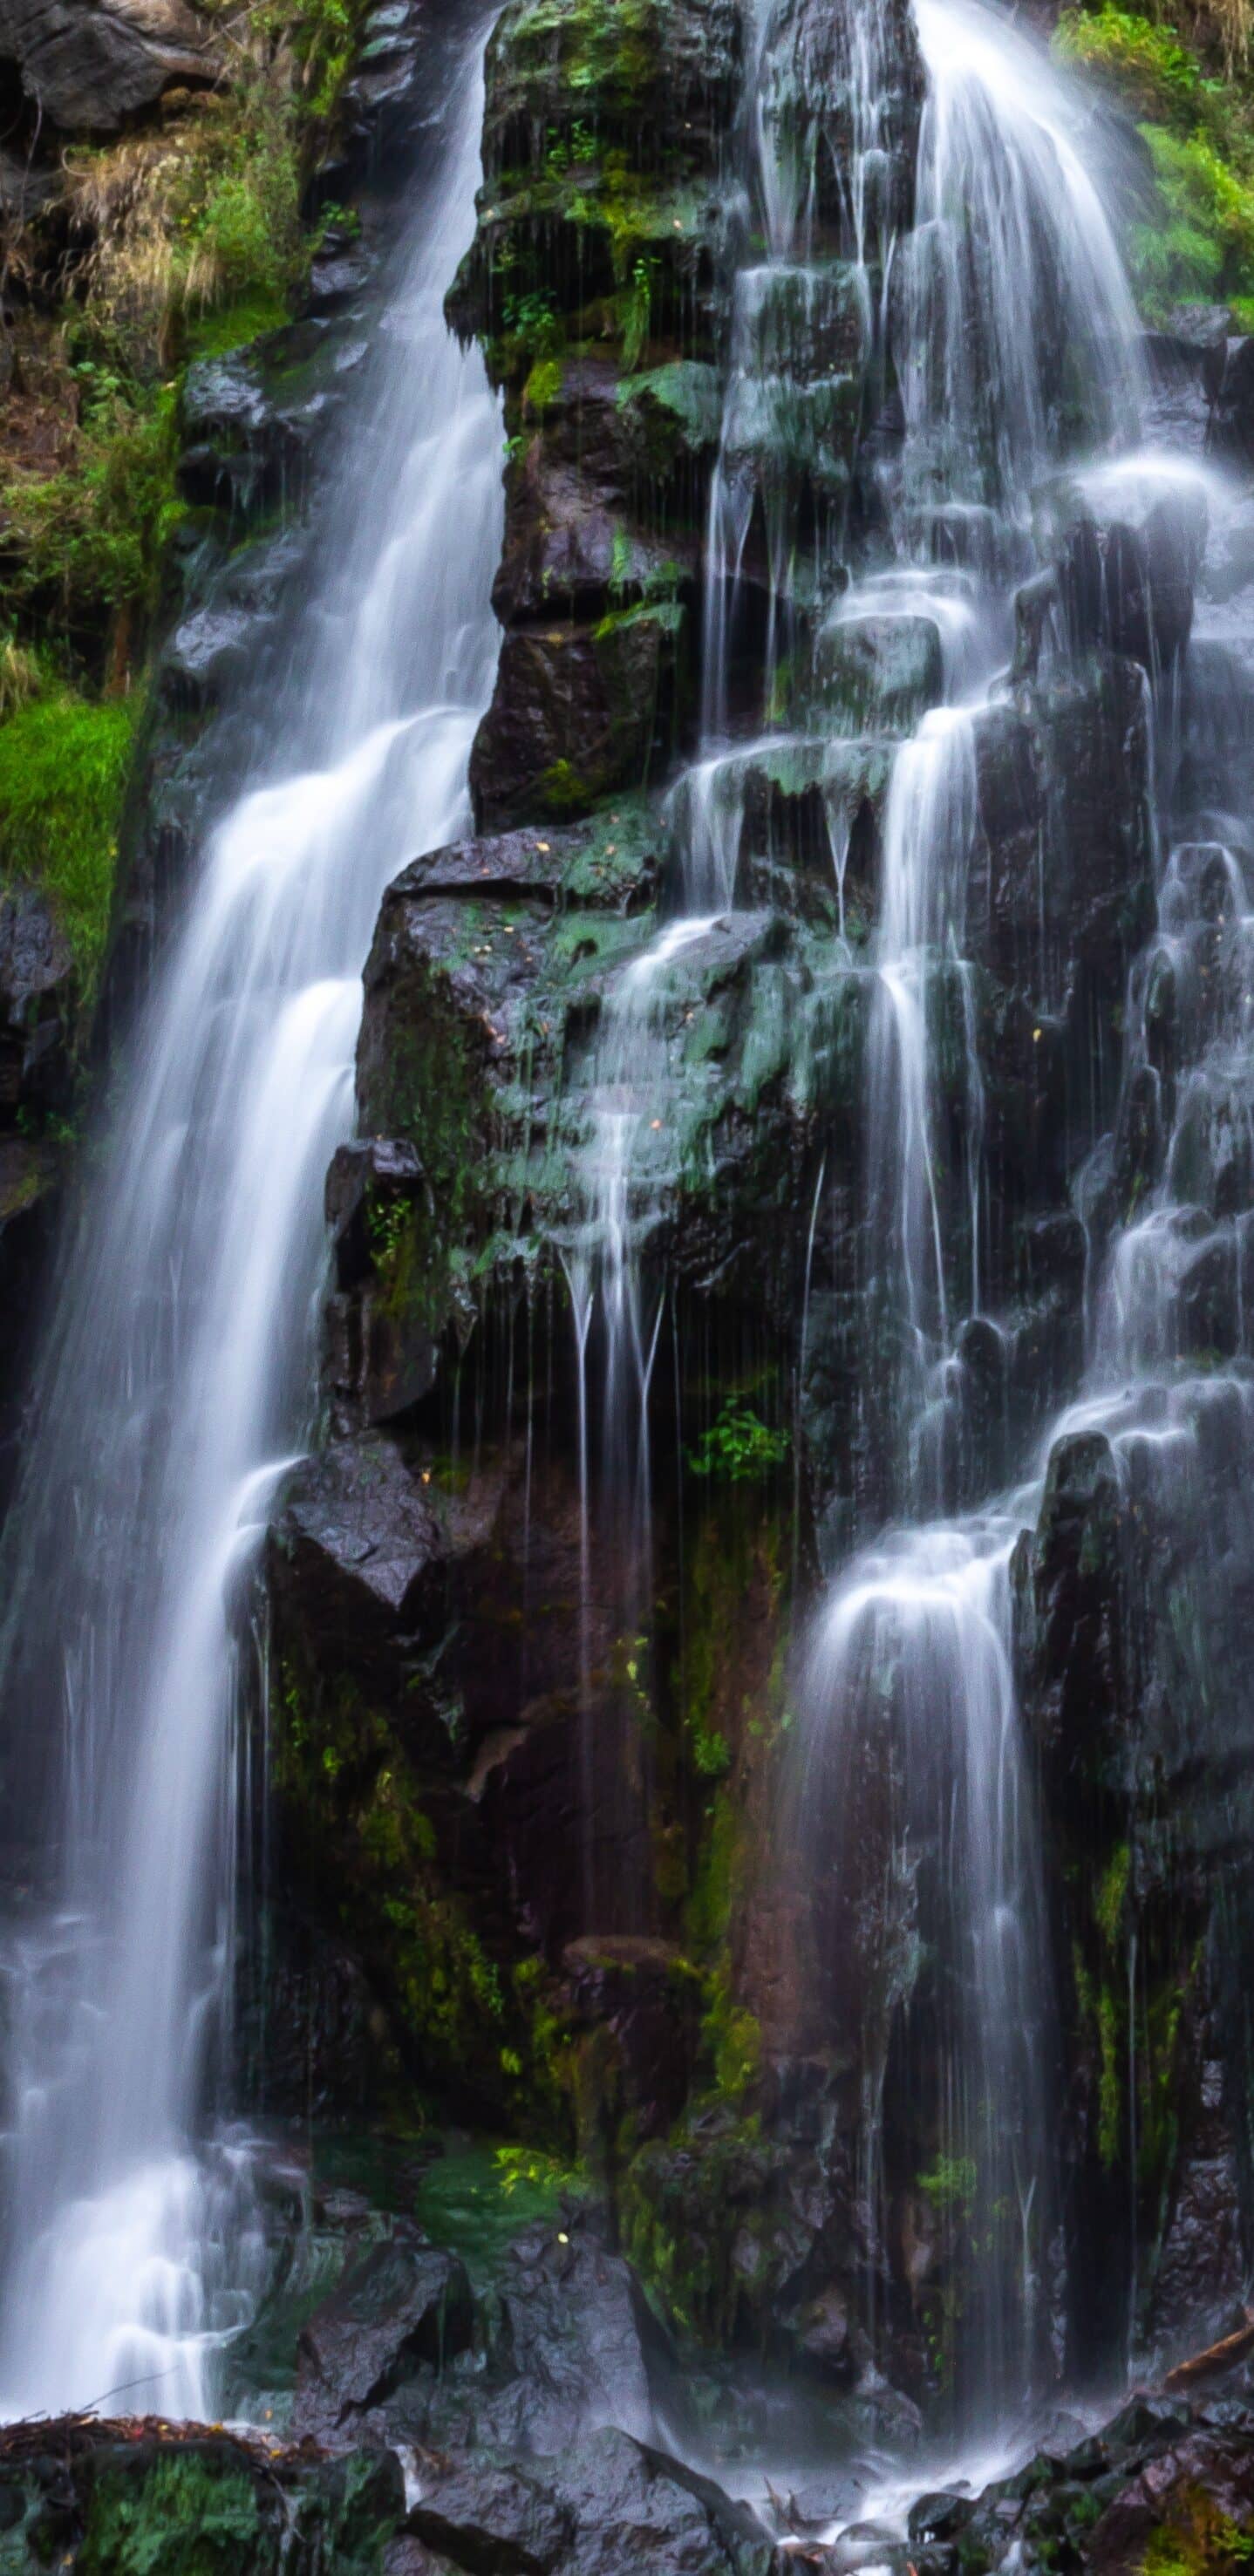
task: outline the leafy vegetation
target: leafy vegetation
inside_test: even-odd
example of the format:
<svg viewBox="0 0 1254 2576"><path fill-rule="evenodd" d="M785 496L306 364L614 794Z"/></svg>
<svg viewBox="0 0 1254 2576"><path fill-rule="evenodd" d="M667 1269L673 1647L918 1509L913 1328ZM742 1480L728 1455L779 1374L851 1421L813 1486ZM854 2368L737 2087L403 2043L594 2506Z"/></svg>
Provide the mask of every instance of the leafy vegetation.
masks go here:
<svg viewBox="0 0 1254 2576"><path fill-rule="evenodd" d="M1107 3L1094 11L1067 10L1054 41L1057 52L1108 88L1137 123L1148 159L1138 205L1127 230L1126 248L1134 289L1149 321L1163 321L1175 303L1198 300L1228 301L1239 312L1254 295L1254 103L1247 82L1234 76L1248 51L1249 30L1245 0L1234 0L1224 21L1225 77L1214 76L1176 27L1136 15Z"/></svg>
<svg viewBox="0 0 1254 2576"><path fill-rule="evenodd" d="M154 602L162 549L182 513L172 483L176 453L174 392L164 386L153 392L89 361L79 361L80 422L69 458L52 473L14 471L0 484L6 600L12 612L78 666L92 664L110 627L124 611L133 619L147 612Z"/></svg>
<svg viewBox="0 0 1254 2576"><path fill-rule="evenodd" d="M752 1408L728 1397L715 1423L708 1428L688 1455L689 1471L701 1478L714 1477L737 1483L761 1477L783 1462L789 1451L790 1437L786 1429L770 1430Z"/></svg>

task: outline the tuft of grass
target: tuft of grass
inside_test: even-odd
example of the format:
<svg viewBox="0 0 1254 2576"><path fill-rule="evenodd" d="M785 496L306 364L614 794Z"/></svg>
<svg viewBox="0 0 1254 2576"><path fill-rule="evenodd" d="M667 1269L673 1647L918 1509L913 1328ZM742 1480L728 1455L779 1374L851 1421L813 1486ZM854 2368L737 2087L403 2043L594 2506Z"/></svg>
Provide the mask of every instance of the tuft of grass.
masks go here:
<svg viewBox="0 0 1254 2576"><path fill-rule="evenodd" d="M117 838L139 707L135 698L93 704L62 689L17 706L0 725L0 880L31 883L44 890L72 945L85 992L95 984L108 935L117 855Z"/></svg>

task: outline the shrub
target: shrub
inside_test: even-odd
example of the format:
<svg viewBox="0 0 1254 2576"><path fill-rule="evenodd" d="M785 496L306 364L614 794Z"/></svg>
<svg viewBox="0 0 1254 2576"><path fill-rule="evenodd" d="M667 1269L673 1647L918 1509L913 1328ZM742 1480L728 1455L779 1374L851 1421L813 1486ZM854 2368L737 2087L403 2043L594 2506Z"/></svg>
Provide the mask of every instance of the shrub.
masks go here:
<svg viewBox="0 0 1254 2576"><path fill-rule="evenodd" d="M14 475L0 489L7 596L16 610L38 611L42 630L79 651L88 650L121 607L147 607L154 596L160 551L180 512L173 489L175 430L173 393L123 394L110 384L108 392L88 407L72 462L50 476Z"/></svg>
<svg viewBox="0 0 1254 2576"><path fill-rule="evenodd" d="M1202 83L1198 65L1171 29L1107 4L1091 14L1069 9L1060 21L1055 40L1056 53L1117 90L1121 100L1137 118L1190 127L1196 120Z"/></svg>
<svg viewBox="0 0 1254 2576"><path fill-rule="evenodd" d="M791 1444L787 1430L771 1431L752 1408L728 1399L715 1423L706 1430L696 1447L688 1453L688 1468L698 1477L715 1477L735 1482L758 1478L783 1462Z"/></svg>

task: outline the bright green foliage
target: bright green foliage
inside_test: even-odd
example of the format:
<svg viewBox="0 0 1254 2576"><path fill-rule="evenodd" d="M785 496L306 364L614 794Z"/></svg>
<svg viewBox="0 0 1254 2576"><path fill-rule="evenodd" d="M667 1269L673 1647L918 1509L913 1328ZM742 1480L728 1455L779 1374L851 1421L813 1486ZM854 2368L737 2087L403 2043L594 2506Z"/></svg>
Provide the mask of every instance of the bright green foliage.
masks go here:
<svg viewBox="0 0 1254 2576"><path fill-rule="evenodd" d="M1163 320L1174 303L1193 300L1239 301L1254 295L1254 123L1239 85L1206 78L1197 59L1173 29L1107 4L1092 13L1068 9L1054 38L1057 52L1111 88L1137 123L1152 166L1143 211L1130 223L1125 247L1133 285L1148 320Z"/></svg>
<svg viewBox="0 0 1254 2576"><path fill-rule="evenodd" d="M688 1454L689 1469L698 1477L718 1477L734 1483L758 1478L783 1462L788 1453L791 1438L785 1429L770 1430L753 1409L729 1397L717 1419Z"/></svg>
<svg viewBox="0 0 1254 2576"><path fill-rule="evenodd" d="M45 888L72 943L86 984L96 976L108 930L117 848L117 832L132 750L137 709L134 699L94 705L66 693L56 693L19 708L0 727L0 878L31 882Z"/></svg>
<svg viewBox="0 0 1254 2576"><path fill-rule="evenodd" d="M1140 119L1189 128L1196 120L1202 84L1198 64L1171 29L1108 4L1091 13L1070 8L1061 19L1054 45L1062 59L1107 82L1118 91L1122 103Z"/></svg>
<svg viewBox="0 0 1254 2576"><path fill-rule="evenodd" d="M1191 297L1223 297L1254 291L1254 187L1239 176L1201 133L1187 139L1148 125L1142 132L1152 155L1157 186L1167 220L1134 226L1131 245L1134 272L1143 303L1150 314L1175 300Z"/></svg>

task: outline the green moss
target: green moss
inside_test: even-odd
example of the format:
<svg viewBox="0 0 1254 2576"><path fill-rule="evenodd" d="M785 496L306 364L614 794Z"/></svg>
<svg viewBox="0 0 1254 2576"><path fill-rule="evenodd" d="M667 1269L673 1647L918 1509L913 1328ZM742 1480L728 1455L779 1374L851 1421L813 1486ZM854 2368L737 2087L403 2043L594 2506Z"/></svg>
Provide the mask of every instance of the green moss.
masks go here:
<svg viewBox="0 0 1254 2576"><path fill-rule="evenodd" d="M98 971L108 932L116 867L118 826L132 753L138 708L135 699L93 704L59 690L18 709L0 727L0 876L9 881L28 881L45 889L73 947L85 988L91 988Z"/></svg>
<svg viewBox="0 0 1254 2576"><path fill-rule="evenodd" d="M559 399L562 385L562 369L560 361L553 356L535 359L525 382L522 399L524 411L532 415L540 415Z"/></svg>
<svg viewBox="0 0 1254 2576"><path fill-rule="evenodd" d="M596 801L597 790L568 759L562 758L548 767L537 782L540 812L557 817L583 812Z"/></svg>
<svg viewBox="0 0 1254 2576"><path fill-rule="evenodd" d="M221 307L200 312L188 324L185 346L189 362L225 356L281 327L290 319L290 306L284 297L261 287Z"/></svg>
<svg viewBox="0 0 1254 2576"><path fill-rule="evenodd" d="M1199 134L1187 138L1147 125L1141 130L1151 153L1161 206L1155 220L1134 227L1131 242L1134 280L1148 312L1161 312L1171 301L1200 296L1239 296L1254 292L1254 187L1227 163L1211 141Z"/></svg>
<svg viewBox="0 0 1254 2576"><path fill-rule="evenodd" d="M436 1828L426 1809L423 1786L386 1714L374 1708L349 1678L308 1677L288 1658L281 1665L271 1710L275 1790L298 1840L303 1866L317 1874L324 1903L329 1901L395 2013L399 2038L429 2080L458 2086L502 2105L516 2080L502 2063L503 2051L525 2058L528 2028L510 1981L475 1929L447 1874Z"/></svg>
<svg viewBox="0 0 1254 2576"><path fill-rule="evenodd" d="M1099 1880L1094 1899L1094 1915L1099 1932L1108 1950L1113 1953L1118 1941L1130 1880L1130 1847L1125 1842L1117 1846Z"/></svg>

